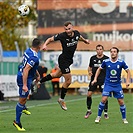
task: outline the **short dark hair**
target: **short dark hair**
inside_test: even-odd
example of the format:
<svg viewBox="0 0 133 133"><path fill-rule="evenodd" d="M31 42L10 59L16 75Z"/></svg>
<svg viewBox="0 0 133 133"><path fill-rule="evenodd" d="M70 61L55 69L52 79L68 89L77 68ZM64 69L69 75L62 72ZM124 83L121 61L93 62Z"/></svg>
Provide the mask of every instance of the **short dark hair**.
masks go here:
<svg viewBox="0 0 133 133"><path fill-rule="evenodd" d="M103 51L104 49L104 47L100 44L99 43L96 47L97 50L97 47L102 47Z"/></svg>
<svg viewBox="0 0 133 133"><path fill-rule="evenodd" d="M117 53L119 53L119 49L117 47L113 47L109 50L111 51L112 49L116 49L117 51Z"/></svg>
<svg viewBox="0 0 133 133"><path fill-rule="evenodd" d="M35 47L39 47L37 46L41 45L41 41L37 38L34 38L34 40L32 42L32 46Z"/></svg>
<svg viewBox="0 0 133 133"><path fill-rule="evenodd" d="M73 25L72 24L70 21L66 21L64 24L64 26L68 26L69 24Z"/></svg>

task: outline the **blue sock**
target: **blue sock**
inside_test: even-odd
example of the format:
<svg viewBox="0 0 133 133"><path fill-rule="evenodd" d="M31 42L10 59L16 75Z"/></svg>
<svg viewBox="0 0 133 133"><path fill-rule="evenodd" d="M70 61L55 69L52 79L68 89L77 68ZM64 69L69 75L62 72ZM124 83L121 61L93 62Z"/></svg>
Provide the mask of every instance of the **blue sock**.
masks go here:
<svg viewBox="0 0 133 133"><path fill-rule="evenodd" d="M105 105L104 103L100 102L98 109L98 116L102 117L101 116L104 109Z"/></svg>
<svg viewBox="0 0 133 133"><path fill-rule="evenodd" d="M20 123L20 118L22 113L22 109L23 110L25 105L23 105L19 103L17 103L16 108L16 123Z"/></svg>
<svg viewBox="0 0 133 133"><path fill-rule="evenodd" d="M120 105L120 110L122 115L122 119L126 119L126 106L124 105Z"/></svg>

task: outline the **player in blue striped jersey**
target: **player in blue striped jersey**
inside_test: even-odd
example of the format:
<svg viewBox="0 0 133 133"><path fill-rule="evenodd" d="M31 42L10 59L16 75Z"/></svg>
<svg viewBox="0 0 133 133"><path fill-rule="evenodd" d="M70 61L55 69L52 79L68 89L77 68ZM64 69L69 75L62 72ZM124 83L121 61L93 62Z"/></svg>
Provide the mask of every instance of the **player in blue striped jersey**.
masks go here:
<svg viewBox="0 0 133 133"><path fill-rule="evenodd" d="M39 39L35 38L32 42L32 47L27 49L24 54L23 57L23 59L21 65L20 64L17 76L17 84L19 88L19 101L16 106L16 119L13 123L14 126L20 131L25 131L25 130L22 126L20 120L21 115L24 110L24 114L25 113L29 112L26 110L26 106L25 106L27 98L28 97L31 86L32 81L36 74L36 80L38 81L40 80L40 76L37 70L39 63L38 52L40 49L41 45L41 41ZM29 113L30 115L30 112Z"/></svg>
<svg viewBox="0 0 133 133"><path fill-rule="evenodd" d="M125 70L127 74L126 87L128 88L130 84L130 73L129 69L127 65L124 61L118 59L119 48L113 47L110 49L111 58L109 59L104 60L101 66L97 69L95 77L93 81L92 80L92 85L97 82L97 78L100 73L100 72L104 67L106 70L106 75L104 83L104 88L102 94L102 99L99 105L98 110L98 115L95 121L95 123L99 123L101 118L102 112L104 108L106 102L109 96L111 96L112 93L114 97L117 98L118 102L120 106L120 109L122 116L123 123L128 123L128 121L126 119L126 107L124 103L124 96L121 85L121 77L122 69L124 69Z"/></svg>

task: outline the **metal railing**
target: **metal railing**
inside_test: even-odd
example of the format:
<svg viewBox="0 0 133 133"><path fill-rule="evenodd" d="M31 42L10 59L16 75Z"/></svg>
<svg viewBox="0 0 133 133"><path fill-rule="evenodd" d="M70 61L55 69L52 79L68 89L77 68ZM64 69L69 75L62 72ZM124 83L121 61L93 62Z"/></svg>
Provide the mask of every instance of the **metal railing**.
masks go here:
<svg viewBox="0 0 133 133"><path fill-rule="evenodd" d="M16 75L17 74L19 62L0 62L0 75Z"/></svg>

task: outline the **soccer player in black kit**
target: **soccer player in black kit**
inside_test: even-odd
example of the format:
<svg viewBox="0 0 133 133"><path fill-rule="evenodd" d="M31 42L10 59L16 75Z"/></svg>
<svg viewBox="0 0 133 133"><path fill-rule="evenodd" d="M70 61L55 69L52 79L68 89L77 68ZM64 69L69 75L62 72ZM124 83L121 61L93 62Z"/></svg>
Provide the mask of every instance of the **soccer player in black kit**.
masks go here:
<svg viewBox="0 0 133 133"><path fill-rule="evenodd" d="M97 54L92 56L90 59L88 70L89 76L91 76L91 80L89 84L87 98L86 105L87 103L87 109L88 109L85 116L84 117L86 120L92 113L91 109L92 101L92 95L95 90L96 92L96 90L98 86L100 90L102 93L104 81L106 72L104 69L102 70L97 80L97 84L96 82L93 86L91 83L94 79L96 71L100 66L102 64L103 60L109 58L109 57L103 54L104 48L103 46L99 44L99 45L96 46L96 50ZM108 100L105 105L104 112L104 118L107 119L109 118L107 113L108 109Z"/></svg>
<svg viewBox="0 0 133 133"><path fill-rule="evenodd" d="M40 83L42 83L46 81L51 80L53 78L59 77L63 76L65 80L65 82L63 84L61 91L61 95L59 99L58 98L58 102L63 110L67 110L66 103L65 105L64 99L67 92L68 88L71 83L71 77L70 66L73 62L73 58L75 51L77 47L78 41L82 41L87 44L89 44L89 40L82 37L78 31L73 29L72 23L68 21L64 23L64 28L65 32L60 33L53 36L47 39L43 45L42 50L46 50L47 45L51 43L52 42L56 41L60 41L62 46L62 52L59 56L58 61L58 65L59 65L58 69L55 73L51 73L44 77L40 80Z"/></svg>

